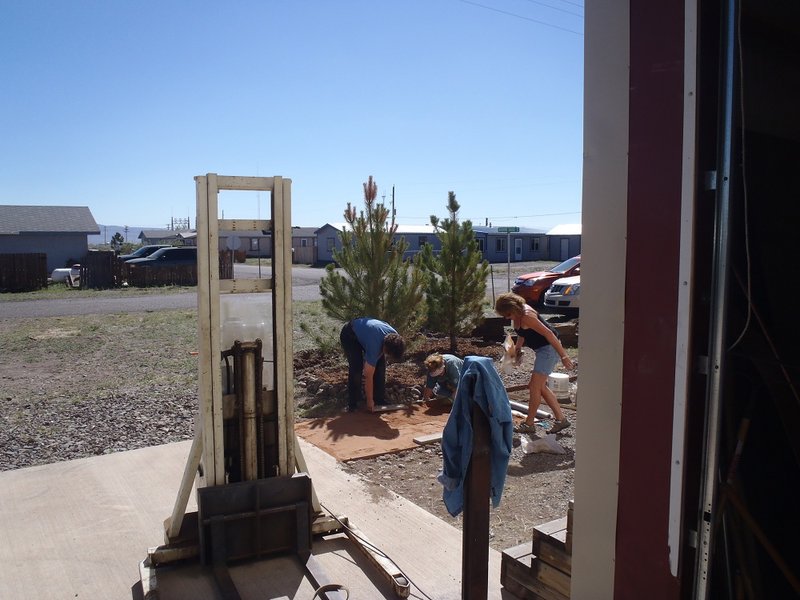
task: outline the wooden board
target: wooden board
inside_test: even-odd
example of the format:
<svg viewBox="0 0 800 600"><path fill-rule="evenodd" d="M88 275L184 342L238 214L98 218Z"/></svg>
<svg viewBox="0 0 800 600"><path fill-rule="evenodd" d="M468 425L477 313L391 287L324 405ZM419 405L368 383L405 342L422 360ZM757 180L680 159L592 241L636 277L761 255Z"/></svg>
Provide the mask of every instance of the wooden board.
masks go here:
<svg viewBox="0 0 800 600"><path fill-rule="evenodd" d="M571 579L570 575L545 562L541 557L537 557L533 560L532 569L537 579L548 587L558 592L568 598L570 594Z"/></svg>
<svg viewBox="0 0 800 600"><path fill-rule="evenodd" d="M549 583L541 580L537 572L543 569L537 564L538 558L531 553L532 544L529 542L502 552L501 561L501 584L507 592L522 600L569 600L569 596L564 594ZM544 568L544 578L550 580L563 589L565 581Z"/></svg>
<svg viewBox="0 0 800 600"><path fill-rule="evenodd" d="M441 441L442 437L442 432L438 432L413 438L413 441L418 444L423 445Z"/></svg>
<svg viewBox="0 0 800 600"><path fill-rule="evenodd" d="M532 539L534 540L551 536L562 531L566 532L567 526L567 517L562 517L562 518L538 525L533 528Z"/></svg>

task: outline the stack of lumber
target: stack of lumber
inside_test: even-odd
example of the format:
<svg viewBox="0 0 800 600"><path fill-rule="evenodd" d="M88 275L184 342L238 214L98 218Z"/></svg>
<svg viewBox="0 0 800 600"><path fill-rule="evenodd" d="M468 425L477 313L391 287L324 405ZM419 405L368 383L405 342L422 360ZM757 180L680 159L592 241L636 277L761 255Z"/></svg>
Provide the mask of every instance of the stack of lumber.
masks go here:
<svg viewBox="0 0 800 600"><path fill-rule="evenodd" d="M573 510L574 504L570 500L567 517L538 525L533 529L531 541L503 551L501 562L501 585L513 596L522 600L569 600L570 594Z"/></svg>

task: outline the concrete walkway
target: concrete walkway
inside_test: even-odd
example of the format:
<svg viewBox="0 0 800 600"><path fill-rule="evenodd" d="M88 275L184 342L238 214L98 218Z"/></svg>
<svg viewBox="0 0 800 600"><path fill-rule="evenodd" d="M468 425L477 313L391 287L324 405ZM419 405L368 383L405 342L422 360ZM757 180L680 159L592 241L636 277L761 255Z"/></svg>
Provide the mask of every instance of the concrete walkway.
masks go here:
<svg viewBox="0 0 800 600"><path fill-rule="evenodd" d="M141 597L138 566L149 548L163 543L163 522L171 513L191 442L180 443L0 473L0 598L45 599L125 600ZM372 542L389 556L414 584L410 597L446 600L461 598L461 532L406 500L387 491L372 491L359 479L342 471L333 458L303 440L299 441L319 500L334 514L347 516ZM387 582L383 581L348 539L340 535L315 540L313 551L331 580L347 585L352 600L396 597ZM311 600L313 588L294 559L280 558L232 567L231 574L243 598L285 598ZM193 565L183 568L158 569L157 579L161 600L214 599L219 597L209 573ZM499 585L500 554L490 551L488 599L508 598Z"/></svg>

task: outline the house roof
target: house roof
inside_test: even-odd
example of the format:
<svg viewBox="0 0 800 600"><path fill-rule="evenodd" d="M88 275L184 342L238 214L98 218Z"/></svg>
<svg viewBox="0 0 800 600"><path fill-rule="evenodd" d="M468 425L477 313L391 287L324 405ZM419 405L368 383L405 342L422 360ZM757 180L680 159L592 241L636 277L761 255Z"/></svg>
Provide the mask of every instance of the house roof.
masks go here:
<svg viewBox="0 0 800 600"><path fill-rule="evenodd" d="M318 228L316 227L302 227L296 226L292 228L292 237L314 237Z"/></svg>
<svg viewBox="0 0 800 600"><path fill-rule="evenodd" d="M582 235L582 224L562 224L558 225L547 231L547 235Z"/></svg>
<svg viewBox="0 0 800 600"><path fill-rule="evenodd" d="M141 240L142 238L153 239L170 239L168 238L178 239L182 233L186 232L186 230L158 229L143 229L138 236Z"/></svg>
<svg viewBox="0 0 800 600"><path fill-rule="evenodd" d="M87 206L38 206L16 205L0 205L0 235L17 235L29 233L65 233L100 234L100 229Z"/></svg>

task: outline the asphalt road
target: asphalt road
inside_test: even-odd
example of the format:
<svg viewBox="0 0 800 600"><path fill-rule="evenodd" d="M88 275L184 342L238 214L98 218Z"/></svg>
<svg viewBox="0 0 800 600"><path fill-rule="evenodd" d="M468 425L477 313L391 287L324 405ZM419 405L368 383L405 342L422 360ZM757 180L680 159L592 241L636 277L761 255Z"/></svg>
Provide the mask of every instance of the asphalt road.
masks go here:
<svg viewBox="0 0 800 600"><path fill-rule="evenodd" d="M22 318L67 316L87 314L108 314L146 312L177 309L191 309L197 307L197 295L195 291L182 293L151 294L133 297L109 297L49 299L7 302L0 302L0 318ZM292 288L293 298L299 301L320 299L319 280L326 274L324 269L299 266L292 269ZM260 275L258 266L242 265L235 265L235 274L237 278L256 278ZM267 275L267 269L262 269L262 275ZM267 295L267 300L272 299Z"/></svg>
<svg viewBox="0 0 800 600"><path fill-rule="evenodd" d="M182 293L151 294L133 297L109 297L49 299L7 302L0 302L0 318L22 318L67 316L87 314L108 314L146 312L164 310L197 308L197 296L195 291ZM293 299L297 301L310 301L320 299L319 282L325 274L325 269L302 266L297 266L292 268L292 289ZM517 275L529 271L531 267L526 263L513 263L509 280L505 265L493 265L494 277L488 282L487 293L491 296L507 291L508 281L512 282ZM259 278L259 266L236 264L234 275L238 278ZM261 274L266 276L270 267L261 267Z"/></svg>

